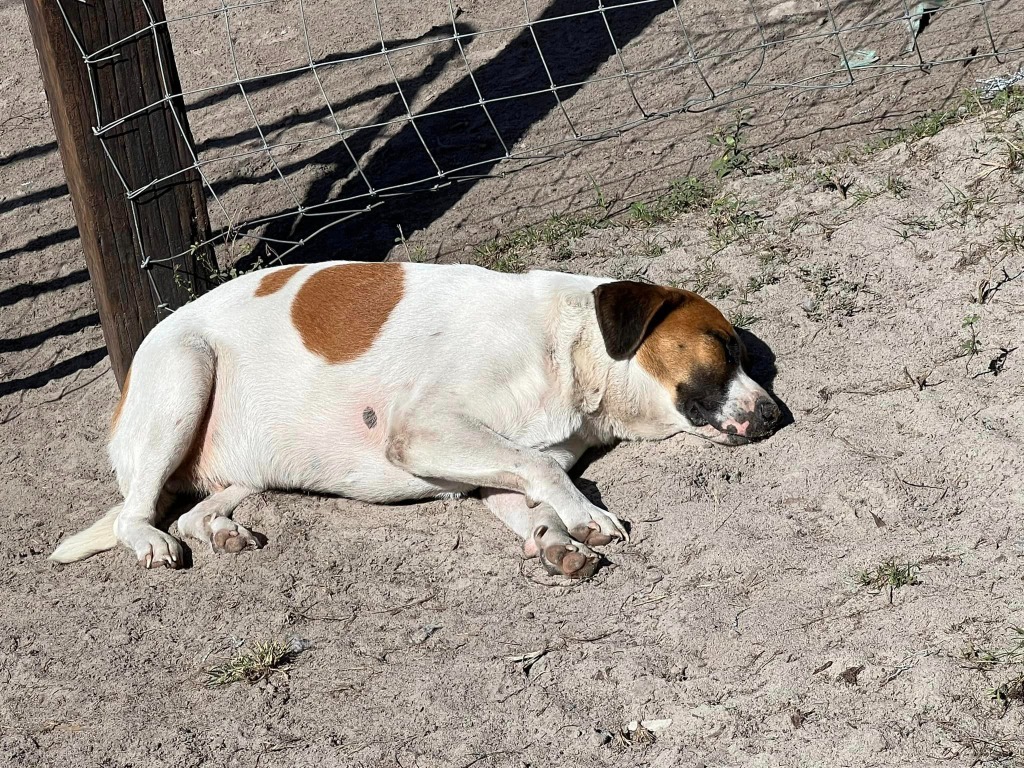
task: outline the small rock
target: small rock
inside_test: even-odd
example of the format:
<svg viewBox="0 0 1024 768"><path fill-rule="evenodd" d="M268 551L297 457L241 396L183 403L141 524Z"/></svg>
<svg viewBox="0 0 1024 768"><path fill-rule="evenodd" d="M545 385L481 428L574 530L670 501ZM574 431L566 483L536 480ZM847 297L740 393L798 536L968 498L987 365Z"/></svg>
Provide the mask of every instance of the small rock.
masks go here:
<svg viewBox="0 0 1024 768"><path fill-rule="evenodd" d="M603 746L611 742L613 737L611 733L602 729L593 729L590 735L590 742L595 746Z"/></svg>
<svg viewBox="0 0 1024 768"><path fill-rule="evenodd" d="M438 631L443 628L439 625L425 625L411 632L409 636L410 644L415 646L423 644L428 640Z"/></svg>
<svg viewBox="0 0 1024 768"><path fill-rule="evenodd" d="M862 665L848 668L837 676L837 680L841 680L849 685L857 685L860 672L864 670L864 666Z"/></svg>

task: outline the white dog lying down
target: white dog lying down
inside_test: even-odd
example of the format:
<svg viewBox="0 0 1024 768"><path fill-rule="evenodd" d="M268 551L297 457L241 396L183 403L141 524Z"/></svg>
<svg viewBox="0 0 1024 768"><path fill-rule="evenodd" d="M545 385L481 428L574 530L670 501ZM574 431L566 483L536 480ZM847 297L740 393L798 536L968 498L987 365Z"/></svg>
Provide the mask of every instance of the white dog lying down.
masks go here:
<svg viewBox="0 0 1024 768"><path fill-rule="evenodd" d="M692 292L652 285L548 272L508 275L472 266L335 262L260 271L222 285L162 321L141 344L113 419L109 452L124 500L90 528L63 541L51 557L60 563L80 560L123 542L145 567L182 565L182 545L155 525L174 493L210 494L177 521L179 534L209 543L216 552L235 552L258 546L256 537L230 517L241 500L265 489L303 489L378 503L463 494L478 488L485 503L551 571L574 577L591 576L600 560L592 548L628 536L622 521L588 501L565 473L587 448L625 439L662 439L684 431L730 446L769 435L781 416L775 401L742 368L745 352L734 330L717 309Z"/></svg>

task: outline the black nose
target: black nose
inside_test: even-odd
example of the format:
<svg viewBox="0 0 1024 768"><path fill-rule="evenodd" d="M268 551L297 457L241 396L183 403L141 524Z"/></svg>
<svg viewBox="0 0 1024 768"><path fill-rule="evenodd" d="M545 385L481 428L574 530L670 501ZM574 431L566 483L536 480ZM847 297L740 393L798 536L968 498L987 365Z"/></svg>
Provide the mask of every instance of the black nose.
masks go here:
<svg viewBox="0 0 1024 768"><path fill-rule="evenodd" d="M776 403L770 399L766 399L759 402L756 407L756 413L759 420L764 428L769 428L775 425L778 421L781 415L781 411Z"/></svg>

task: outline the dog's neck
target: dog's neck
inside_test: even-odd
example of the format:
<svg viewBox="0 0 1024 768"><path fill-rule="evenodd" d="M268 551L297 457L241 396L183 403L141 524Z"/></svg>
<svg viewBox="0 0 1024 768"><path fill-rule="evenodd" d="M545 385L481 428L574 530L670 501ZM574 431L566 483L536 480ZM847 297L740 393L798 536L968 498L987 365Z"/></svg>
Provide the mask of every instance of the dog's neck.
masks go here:
<svg viewBox="0 0 1024 768"><path fill-rule="evenodd" d="M583 417L587 430L597 442L607 444L619 439L661 439L681 431L678 415L667 393L634 359L616 361L609 356L597 322L592 291L569 291L560 296L558 311L560 328L554 329L554 337L564 340L556 352L558 384L563 400Z"/></svg>

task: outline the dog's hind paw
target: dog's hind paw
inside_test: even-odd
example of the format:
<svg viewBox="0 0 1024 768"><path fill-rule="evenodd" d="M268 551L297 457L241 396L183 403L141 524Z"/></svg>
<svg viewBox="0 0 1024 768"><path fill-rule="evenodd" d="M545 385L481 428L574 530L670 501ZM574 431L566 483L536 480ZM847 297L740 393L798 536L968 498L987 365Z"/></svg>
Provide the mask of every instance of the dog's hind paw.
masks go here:
<svg viewBox="0 0 1024 768"><path fill-rule="evenodd" d="M151 528L141 535L131 545L141 565L148 569L160 567L175 569L182 567L183 561L183 552L180 542L168 534L155 528Z"/></svg>
<svg viewBox="0 0 1024 768"><path fill-rule="evenodd" d="M210 536L209 541L214 552L236 554L249 549L259 549L261 544L254 534L247 529L230 518L221 516L216 516L210 520L209 526L210 530Z"/></svg>

